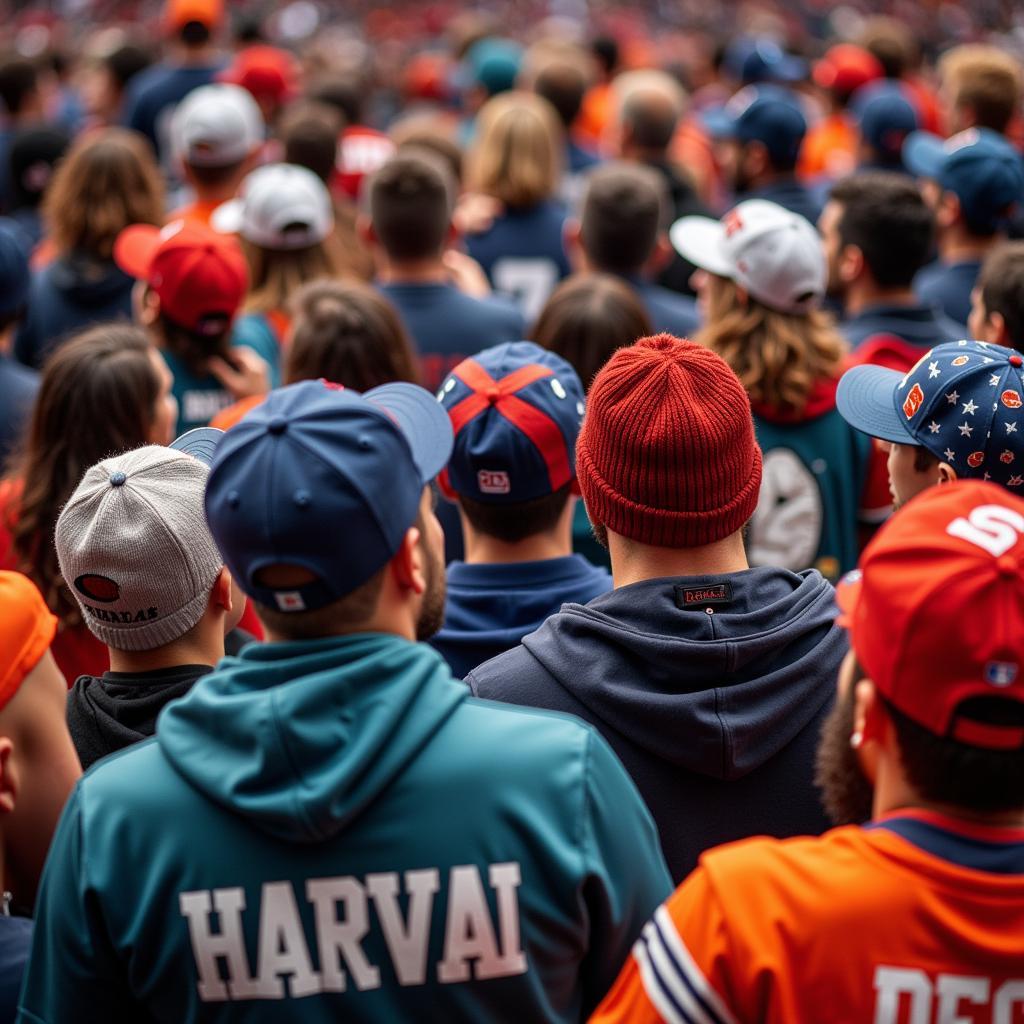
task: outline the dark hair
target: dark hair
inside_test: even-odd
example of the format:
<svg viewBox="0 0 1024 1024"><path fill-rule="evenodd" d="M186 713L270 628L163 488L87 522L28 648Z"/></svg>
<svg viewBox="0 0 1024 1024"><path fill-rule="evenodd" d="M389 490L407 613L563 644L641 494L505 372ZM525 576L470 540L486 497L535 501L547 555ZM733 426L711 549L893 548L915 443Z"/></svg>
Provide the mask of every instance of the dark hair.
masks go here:
<svg viewBox="0 0 1024 1024"><path fill-rule="evenodd" d="M288 106L283 112L279 122L278 133L284 148L284 162L308 168L325 183L329 183L335 168L339 134L345 124L337 108L322 102L311 100L302 100Z"/></svg>
<svg viewBox="0 0 1024 1024"><path fill-rule="evenodd" d="M863 172L840 181L832 190L830 198L842 207L837 229L841 246L853 245L861 250L866 264L877 284L884 288L908 288L917 273L929 260L935 231L934 216L913 181L899 174L883 172Z"/></svg>
<svg viewBox="0 0 1024 1024"><path fill-rule="evenodd" d="M1024 808L1024 748L1009 750L993 750L972 746L934 733L915 722L879 693L882 705L893 724L902 765L912 786L927 801L984 813L992 813ZM957 709L957 714L988 725L1012 728L1024 728L1024 704L998 697L976 697L962 702Z"/></svg>
<svg viewBox="0 0 1024 1024"><path fill-rule="evenodd" d="M19 56L11 56L0 62L0 98L9 116L16 116L21 112L26 101L38 89L38 75L36 67L31 61Z"/></svg>
<svg viewBox="0 0 1024 1024"><path fill-rule="evenodd" d="M664 188L656 172L640 165L619 163L598 167L590 176L584 199L581 220L581 241L588 258L597 269L623 275L637 273L653 252L665 213Z"/></svg>
<svg viewBox="0 0 1024 1024"><path fill-rule="evenodd" d="M153 56L148 50L134 44L126 44L117 48L103 59L103 63L116 84L119 91L123 91L133 77L153 64Z"/></svg>
<svg viewBox="0 0 1024 1024"><path fill-rule="evenodd" d="M913 470L918 473L923 473L939 465L940 460L928 449L922 446L914 446Z"/></svg>
<svg viewBox="0 0 1024 1024"><path fill-rule="evenodd" d="M507 504L486 504L458 494L458 501L472 527L478 532L507 544L514 544L551 530L556 526L570 497L571 484L567 484L552 493L526 502Z"/></svg>
<svg viewBox="0 0 1024 1024"><path fill-rule="evenodd" d="M584 385L588 389L595 375L618 348L632 345L637 339L654 334L651 322L643 305L629 286L614 276L603 274L577 274L561 283L547 301L531 333L531 338L538 344L560 355L573 366Z"/></svg>
<svg viewBox="0 0 1024 1024"><path fill-rule="evenodd" d="M1008 242L993 249L983 263L978 280L982 302L988 314L997 313L1003 317L1011 345L1020 351L1024 351L1024 242Z"/></svg>
<svg viewBox="0 0 1024 1024"><path fill-rule="evenodd" d="M238 178L241 173L246 162L246 158L242 160L233 162L227 165L215 166L198 165L187 161L189 175L200 185L211 189L226 185Z"/></svg>
<svg viewBox="0 0 1024 1024"><path fill-rule="evenodd" d="M187 48L199 48L209 43L211 38L211 30L209 26L201 21L191 20L182 25L178 34L181 41Z"/></svg>
<svg viewBox="0 0 1024 1024"><path fill-rule="evenodd" d="M362 110L363 102L361 85L358 79L354 77L335 77L323 79L315 83L308 91L309 98L325 103L337 109L343 117L348 126L362 123Z"/></svg>
<svg viewBox="0 0 1024 1024"><path fill-rule="evenodd" d="M12 209L39 207L57 164L67 150L70 143L70 137L67 132L56 126L40 125L17 131L10 144L8 163L11 177Z"/></svg>
<svg viewBox="0 0 1024 1024"><path fill-rule="evenodd" d="M587 78L582 68L568 61L550 63L539 71L534 82L534 90L552 105L556 111L562 124L567 128L571 126L579 114L587 85Z"/></svg>
<svg viewBox="0 0 1024 1024"><path fill-rule="evenodd" d="M395 260L416 260L438 255L441 251L450 226L454 189L443 165L440 161L423 152L412 153L406 151L391 158L371 177L368 190L370 213L375 234L387 254Z"/></svg>
<svg viewBox="0 0 1024 1024"><path fill-rule="evenodd" d="M90 328L57 349L43 368L39 393L22 451L12 463L10 477L21 487L20 496L7 511L17 568L36 583L50 608L67 625L81 622L78 606L62 582L52 539L58 516L87 469L102 459L149 443L161 383L152 362L153 349L142 329L115 322Z"/></svg>
<svg viewBox="0 0 1024 1024"><path fill-rule="evenodd" d="M284 383L289 384L302 380L323 378L360 392L393 381L419 382L415 361L409 340L396 312L376 290L364 284L324 279L311 282L297 293L293 302L293 328L284 368Z"/></svg>
<svg viewBox="0 0 1024 1024"><path fill-rule="evenodd" d="M591 51L605 74L610 75L618 66L620 57L618 41L610 36L598 36L591 41Z"/></svg>
<svg viewBox="0 0 1024 1024"><path fill-rule="evenodd" d="M172 320L161 310L157 319L157 325L164 347L179 359L193 376L202 377L209 373L208 364L210 358L214 356L227 357L229 352L232 323L229 318L225 318L223 332L210 334L194 331Z"/></svg>
<svg viewBox="0 0 1024 1024"><path fill-rule="evenodd" d="M404 118L392 125L389 134L398 151L415 150L426 150L440 159L448 168L455 183L461 183L463 176L463 151L454 137L446 128L445 123L441 118L430 115L415 115Z"/></svg>

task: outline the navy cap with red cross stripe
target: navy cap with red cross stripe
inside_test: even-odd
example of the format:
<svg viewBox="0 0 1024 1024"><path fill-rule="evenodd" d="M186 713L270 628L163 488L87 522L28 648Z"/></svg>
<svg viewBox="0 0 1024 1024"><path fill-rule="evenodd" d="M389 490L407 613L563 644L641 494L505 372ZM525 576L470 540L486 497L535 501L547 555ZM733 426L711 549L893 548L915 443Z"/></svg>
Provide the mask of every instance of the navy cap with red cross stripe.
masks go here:
<svg viewBox="0 0 1024 1024"><path fill-rule="evenodd" d="M517 504L546 496L575 481L575 447L585 408L583 387L573 367L561 357L530 342L510 342L489 348L460 363L444 381L437 396L450 418L455 436L453 454L439 482L447 494L461 495L487 504Z"/></svg>

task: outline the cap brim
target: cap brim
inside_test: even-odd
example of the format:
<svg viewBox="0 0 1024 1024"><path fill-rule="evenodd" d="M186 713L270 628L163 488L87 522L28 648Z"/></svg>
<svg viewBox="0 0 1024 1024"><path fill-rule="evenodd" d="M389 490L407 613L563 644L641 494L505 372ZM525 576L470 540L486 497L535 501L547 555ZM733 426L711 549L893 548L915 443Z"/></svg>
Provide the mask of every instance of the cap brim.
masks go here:
<svg viewBox="0 0 1024 1024"><path fill-rule="evenodd" d="M207 466L211 466L218 445L224 434L223 430L210 427L200 427L188 431L172 441L169 447L192 456Z"/></svg>
<svg viewBox="0 0 1024 1024"><path fill-rule="evenodd" d="M726 139L735 138L737 134L737 122L728 112L725 107L717 107L705 111L701 118L703 125L708 135L714 139Z"/></svg>
<svg viewBox="0 0 1024 1024"><path fill-rule="evenodd" d="M782 60L772 64L770 70L771 79L776 82L793 83L804 81L809 77L810 66L806 60L788 54Z"/></svg>
<svg viewBox="0 0 1024 1024"><path fill-rule="evenodd" d="M907 136L902 147L901 154L904 165L915 176L937 179L942 173L947 157L942 138L929 132L917 131Z"/></svg>
<svg viewBox="0 0 1024 1024"><path fill-rule="evenodd" d="M225 234L236 234L240 232L243 223L244 201L240 198L235 198L224 203L217 207L213 212L210 219L210 225L215 231Z"/></svg>
<svg viewBox="0 0 1024 1024"><path fill-rule="evenodd" d="M836 585L836 603L840 613L835 621L843 628L850 629L854 613L860 597L862 582L862 573L858 570L854 570L843 577Z"/></svg>
<svg viewBox="0 0 1024 1024"><path fill-rule="evenodd" d="M147 280L154 255L161 244L161 228L147 224L134 224L122 230L115 240L113 251L115 263L123 272L136 279Z"/></svg>
<svg viewBox="0 0 1024 1024"><path fill-rule="evenodd" d="M724 255L722 249L725 238L725 228L720 222L707 217L689 216L676 221L670 228L669 235L671 243L677 253L699 268L722 277L731 277L735 269Z"/></svg>
<svg viewBox="0 0 1024 1024"><path fill-rule="evenodd" d="M383 385L364 393L364 398L385 410L400 427L409 444L414 462L419 470L423 484L433 480L447 464L452 452L454 440L453 430L447 413L432 393L417 385L405 382L397 382Z"/></svg>
<svg viewBox="0 0 1024 1024"><path fill-rule="evenodd" d="M837 408L843 418L857 429L875 438L899 444L918 444L898 414L894 400L894 393L903 377L899 371L872 365L864 365L851 368L840 379L836 395Z"/></svg>

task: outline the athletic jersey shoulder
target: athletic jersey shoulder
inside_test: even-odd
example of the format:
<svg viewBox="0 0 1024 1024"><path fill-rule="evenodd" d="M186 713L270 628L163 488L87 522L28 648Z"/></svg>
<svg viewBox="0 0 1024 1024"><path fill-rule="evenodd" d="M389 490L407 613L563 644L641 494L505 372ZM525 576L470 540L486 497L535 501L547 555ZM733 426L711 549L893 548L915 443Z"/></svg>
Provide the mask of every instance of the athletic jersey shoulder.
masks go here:
<svg viewBox="0 0 1024 1024"><path fill-rule="evenodd" d="M1024 830L984 830L1014 835L999 839L959 834L904 813L869 828L838 828L817 839L749 840L711 851L646 927L625 970L593 1019L602 1024L652 1022L815 1022L842 1021L887 1024L961 1019L981 1022L1012 1021L1024 1006Z"/></svg>

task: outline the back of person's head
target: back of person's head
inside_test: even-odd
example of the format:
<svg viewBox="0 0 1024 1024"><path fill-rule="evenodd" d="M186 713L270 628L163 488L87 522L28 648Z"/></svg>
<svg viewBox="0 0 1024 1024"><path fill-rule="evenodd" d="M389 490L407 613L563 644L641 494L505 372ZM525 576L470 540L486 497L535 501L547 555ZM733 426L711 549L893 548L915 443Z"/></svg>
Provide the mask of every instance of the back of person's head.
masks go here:
<svg viewBox="0 0 1024 1024"><path fill-rule="evenodd" d="M325 245L334 230L333 204L327 186L315 173L304 167L283 163L265 165L252 172L243 180L237 197L217 208L210 221L217 231L238 234L249 268L249 294L244 308L249 312L264 312L283 309L297 289L306 282L321 276L332 276L340 270L334 263L332 251Z"/></svg>
<svg viewBox="0 0 1024 1024"><path fill-rule="evenodd" d="M637 274L653 253L668 212L664 182L656 172L639 164L611 163L599 167L590 174L583 202L580 226L580 241L590 263L595 269L623 275Z"/></svg>
<svg viewBox="0 0 1024 1024"><path fill-rule="evenodd" d="M466 173L468 187L497 199L512 209L529 209L552 197L557 190L562 168L560 135L562 130L556 113L547 101L534 94L516 91L501 94L488 101L480 110L477 120L477 135L467 154Z"/></svg>
<svg viewBox="0 0 1024 1024"><path fill-rule="evenodd" d="M214 33L222 24L224 17L223 0L168 0L164 10L164 19L168 32L179 42L188 49L199 49L206 46L210 43Z"/></svg>
<svg viewBox="0 0 1024 1024"><path fill-rule="evenodd" d="M271 639L308 639L371 629L424 639L441 627L444 604L443 533L431 510L429 483L444 466L451 452L452 428L434 395L415 385L398 381L362 394L326 381L303 381L276 390L224 435L215 452L206 491L206 513L211 532L235 581L253 601ZM265 486L270 475L276 486Z"/></svg>
<svg viewBox="0 0 1024 1024"><path fill-rule="evenodd" d="M457 186L461 184L464 170L464 153L459 143L453 123L443 115L431 113L414 113L395 122L390 128L389 135L397 151L416 150L431 152L447 165L453 181Z"/></svg>
<svg viewBox="0 0 1024 1024"><path fill-rule="evenodd" d="M856 579L839 585L839 602L851 641L847 700L859 735L835 738L877 765L880 755L896 761L917 803L972 817L1024 809L1024 678L1019 671L1019 634L1024 597L1024 501L997 484L971 479L928 489L900 510L865 549ZM941 648L941 659L929 654Z"/></svg>
<svg viewBox="0 0 1024 1024"><path fill-rule="evenodd" d="M763 462L755 437L749 400L741 382L721 357L692 342L661 334L617 351L597 375L588 395L587 412L576 453L579 485L597 538L606 542L609 531L632 544L675 549L703 547L736 535L750 520L758 502Z"/></svg>
<svg viewBox="0 0 1024 1024"><path fill-rule="evenodd" d="M620 59L620 47L615 37L608 35L602 35L594 38L591 42L591 51L602 72L606 77L610 77L618 70Z"/></svg>
<svg viewBox="0 0 1024 1024"><path fill-rule="evenodd" d="M57 165L64 156L70 144L70 135L58 126L40 125L22 129L16 132L10 142L9 157L9 166L11 178L12 210L38 208L53 177Z"/></svg>
<svg viewBox="0 0 1024 1024"><path fill-rule="evenodd" d="M562 357L531 342L511 342L487 348L454 368L443 384L438 398L451 420L456 439L450 460L440 480L443 491L457 500L472 531L508 544L517 544L536 535L550 533L562 521L575 477L575 447L584 410L584 390L577 374Z"/></svg>
<svg viewBox="0 0 1024 1024"><path fill-rule="evenodd" d="M867 19L857 43L872 54L882 67L886 78L899 79L917 66L920 60L920 50L912 32L905 23L894 18L883 16L878 16Z"/></svg>
<svg viewBox="0 0 1024 1024"><path fill-rule="evenodd" d="M561 284L550 296L531 332L532 340L562 357L574 368L585 388L589 388L596 374L615 351L651 334L653 330L647 311L632 289L618 278L607 273L575 274Z"/></svg>
<svg viewBox="0 0 1024 1024"><path fill-rule="evenodd" d="M22 113L34 102L38 99L38 72L35 64L29 59L16 55L10 55L0 60L0 99L8 116L15 117Z"/></svg>
<svg viewBox="0 0 1024 1024"><path fill-rule="evenodd" d="M1002 328L1000 341L1024 353L1024 242L1017 241L1002 244L992 250L983 263L976 286L984 321L991 322L996 317L1001 318L994 326ZM970 326L974 327L973 316Z"/></svg>
<svg viewBox="0 0 1024 1024"><path fill-rule="evenodd" d="M172 644L193 631L207 611L211 591L224 566L205 520L204 497L209 465L193 454L171 448L149 445L102 461L88 469L57 519L54 541L61 573L79 606L88 630L107 646L120 651L151 651Z"/></svg>
<svg viewBox="0 0 1024 1024"><path fill-rule="evenodd" d="M287 106L281 115L277 128L279 137L284 149L283 162L304 167L316 174L325 184L329 183L334 173L339 135L344 125L343 118L336 108L324 102L313 100L301 100Z"/></svg>
<svg viewBox="0 0 1024 1024"><path fill-rule="evenodd" d="M133 78L152 64L153 56L149 50L141 46L131 43L125 43L104 56L101 61L107 70L114 88L118 94L122 93Z"/></svg>
<svg viewBox="0 0 1024 1024"><path fill-rule="evenodd" d="M581 61L564 58L550 60L538 69L533 82L533 89L540 96L549 102L558 115L563 127L568 130L579 115L589 82L586 68Z"/></svg>
<svg viewBox="0 0 1024 1024"><path fill-rule="evenodd" d="M59 253L84 253L101 260L110 259L116 237L128 225L139 223L159 225L164 219L164 183L151 151L142 136L124 129L109 128L79 137L57 167L43 200L43 214L49 228L50 237Z"/></svg>
<svg viewBox="0 0 1024 1024"><path fill-rule="evenodd" d="M427 153L406 151L393 157L371 177L367 190L369 212L375 238L390 259L396 262L406 262L439 257L449 235L455 199L455 185L443 162Z"/></svg>
<svg viewBox="0 0 1024 1024"><path fill-rule="evenodd" d="M341 116L345 125L358 125L363 123L364 84L357 75L336 75L315 80L307 90L308 98L327 104L335 108Z"/></svg>
<svg viewBox="0 0 1024 1024"><path fill-rule="evenodd" d="M837 227L839 247L855 246L861 252L864 264L878 286L885 288L908 288L917 272L929 261L935 232L934 216L913 181L900 174L881 172L863 172L840 181L831 191L830 200L839 208Z"/></svg>
<svg viewBox="0 0 1024 1024"><path fill-rule="evenodd" d="M968 127L988 128L1000 133L1005 133L1016 111L1021 98L1022 76L1020 65L1011 55L996 47L982 44L965 44L947 51L939 61L939 72L942 84L942 91L950 108L951 127L955 132Z"/></svg>
<svg viewBox="0 0 1024 1024"><path fill-rule="evenodd" d="M170 420L166 404L166 387L159 357L142 330L125 324L109 324L91 328L58 348L44 366L40 388L22 452L13 464L11 476L23 486L10 518L17 567L33 579L49 606L65 622L79 622L78 608L61 580L51 539L58 514L87 468L105 457L150 443L166 443Z"/></svg>
<svg viewBox="0 0 1024 1024"><path fill-rule="evenodd" d="M298 291L292 302L292 331L283 373L285 385L311 379L324 379L361 392L394 381L418 382L418 373L410 341L395 310L375 289L360 283L322 279L311 282Z"/></svg>
<svg viewBox="0 0 1024 1024"><path fill-rule="evenodd" d="M65 720L67 685L49 649L58 625L33 583L18 572L0 571L0 774L0 846L3 850L5 886L19 910L31 910L53 831L67 797L82 771Z"/></svg>
<svg viewBox="0 0 1024 1024"><path fill-rule="evenodd" d="M619 120L625 143L655 154L666 151L675 135L679 122L686 110L686 95L678 81L665 72L650 70L626 72L615 79L614 86L617 102Z"/></svg>

